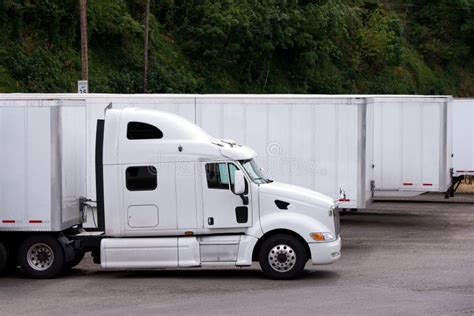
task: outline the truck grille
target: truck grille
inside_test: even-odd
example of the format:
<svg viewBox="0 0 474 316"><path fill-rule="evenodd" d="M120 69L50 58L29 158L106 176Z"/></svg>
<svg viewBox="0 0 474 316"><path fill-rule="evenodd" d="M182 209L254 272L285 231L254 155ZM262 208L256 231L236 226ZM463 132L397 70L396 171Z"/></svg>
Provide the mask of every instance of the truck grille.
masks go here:
<svg viewBox="0 0 474 316"><path fill-rule="evenodd" d="M340 223L339 208L336 208L332 211L334 211L334 220L335 232L336 236L335 236L337 239L340 233Z"/></svg>

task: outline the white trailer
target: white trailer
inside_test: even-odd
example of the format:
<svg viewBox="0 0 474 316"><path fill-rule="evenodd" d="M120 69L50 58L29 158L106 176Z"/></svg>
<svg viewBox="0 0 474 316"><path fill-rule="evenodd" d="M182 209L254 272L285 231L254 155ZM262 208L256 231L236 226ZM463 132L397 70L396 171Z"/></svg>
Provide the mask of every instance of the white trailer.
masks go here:
<svg viewBox="0 0 474 316"><path fill-rule="evenodd" d="M0 103L0 267L0 272L7 267L18 263L16 256L26 244L19 241L33 242L39 235L46 233L58 234L83 222L84 216L83 210L80 206L81 198L86 195L86 132L84 128L86 121L86 104L84 100L9 99L1 98ZM59 250L60 244L56 243L52 247L58 251L57 259L69 263L73 262L75 256L73 248L65 247ZM32 263L40 265L37 259L31 259ZM31 252L44 248L41 244ZM51 237L47 235L45 239L51 241ZM19 237L24 235L25 239Z"/></svg>
<svg viewBox="0 0 474 316"><path fill-rule="evenodd" d="M452 108L453 114L453 176L455 177L474 176L474 124L473 126L474 118L474 99L454 99Z"/></svg>
<svg viewBox="0 0 474 316"><path fill-rule="evenodd" d="M269 176L277 181L286 182L312 189L325 194L335 199L340 198L340 207L350 209L365 208L372 197L371 188L370 168L372 164L370 151L372 140L371 129L367 127L367 98L327 96L280 95L214 95L196 97L196 123L213 134L223 139L234 138L239 142L248 144L257 151L259 164L263 166ZM341 197L341 190L346 195Z"/></svg>
<svg viewBox="0 0 474 316"><path fill-rule="evenodd" d="M86 191L85 103L63 100L26 100L0 101L0 137L2 172L8 176L0 178L1 193L0 198L0 268L4 267L8 258L28 276L35 278L49 278L78 263L86 251L91 251L95 262L106 268L175 268L230 265L245 267L258 260L266 276L277 279L290 279L301 274L308 259L314 264L331 264L339 258L341 246L337 205L333 199L315 191L269 180L255 162L256 153L248 147L230 141L213 138L196 125L177 115L158 111L131 108L119 109L107 108L104 120L98 120L95 145L96 198L100 231L93 233L82 231L83 208L92 199L82 196Z"/></svg>
<svg viewBox="0 0 474 316"><path fill-rule="evenodd" d="M96 120L104 118L104 110L111 102L116 109L132 107L165 111L180 115L209 131L215 136L223 139L231 138L243 143L248 143L257 151L259 163L263 166L270 178L309 188L325 194L335 199L339 199L342 191L346 195L340 199L342 209L365 208L372 198L371 187L372 129L368 125L367 98L354 96L282 95L178 95L144 94L89 94L85 95L69 94L59 95L55 94L37 95L20 95L21 96L57 98L64 97L87 98L87 130L88 156L87 163L88 185L87 192L89 196L95 199L95 187L94 144L96 132ZM92 213L88 214L88 225L94 225Z"/></svg>
<svg viewBox="0 0 474 316"><path fill-rule="evenodd" d="M84 100L13 100L1 99L0 104L0 172L1 176L0 187L0 231L61 231L75 225L82 223L84 215L79 212L79 198L86 195L86 132L84 128L86 121L86 104Z"/></svg>
<svg viewBox="0 0 474 316"><path fill-rule="evenodd" d="M373 109L374 147L373 151L375 196L398 195L414 195L424 192L447 192L451 188L452 146L451 97L377 97L371 98Z"/></svg>
<svg viewBox="0 0 474 316"><path fill-rule="evenodd" d="M96 119L104 118L104 110L111 102L115 108L133 107L165 111L181 115L205 129L215 136L223 139L232 138L242 143L250 144L257 151L259 163L264 166L270 178L316 190L336 199L340 197L342 190L347 196L340 201L342 208L365 208L371 199L370 183L371 177L365 173L371 165L371 129L366 127L366 99L353 97L280 95L138 95L92 94L86 96L88 105L88 125L87 129L89 149L88 160L88 195L95 197L94 145Z"/></svg>

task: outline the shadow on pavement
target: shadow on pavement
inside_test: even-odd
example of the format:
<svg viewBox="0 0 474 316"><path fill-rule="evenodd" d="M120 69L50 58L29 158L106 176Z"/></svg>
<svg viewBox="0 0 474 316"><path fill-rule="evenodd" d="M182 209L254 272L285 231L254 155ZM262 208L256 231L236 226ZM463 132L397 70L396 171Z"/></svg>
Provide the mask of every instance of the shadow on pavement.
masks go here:
<svg viewBox="0 0 474 316"><path fill-rule="evenodd" d="M172 278L202 280L211 279L219 279L223 281L237 279L241 280L245 279L252 280L262 280L273 281L264 277L263 273L258 269L253 268L231 269L221 269L189 268L191 269L175 270L168 269L158 270L134 270L130 271L122 270L96 270L94 271L78 269L73 269L65 273L63 277L68 278L90 276L102 278L131 279L151 279L155 278L162 279ZM338 273L331 271L310 270L306 269L303 275L299 280L330 280L339 278Z"/></svg>

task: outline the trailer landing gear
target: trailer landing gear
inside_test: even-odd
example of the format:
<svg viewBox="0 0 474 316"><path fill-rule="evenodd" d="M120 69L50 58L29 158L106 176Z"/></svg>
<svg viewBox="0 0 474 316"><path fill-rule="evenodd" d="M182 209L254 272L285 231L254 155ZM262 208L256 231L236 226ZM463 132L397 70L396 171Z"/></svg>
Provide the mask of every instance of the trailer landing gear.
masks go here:
<svg viewBox="0 0 474 316"><path fill-rule="evenodd" d="M448 199L451 197L454 197L454 195L456 191L460 185L463 180L464 180L464 176L452 176L452 180L451 183L452 183L448 190L445 194L445 198Z"/></svg>

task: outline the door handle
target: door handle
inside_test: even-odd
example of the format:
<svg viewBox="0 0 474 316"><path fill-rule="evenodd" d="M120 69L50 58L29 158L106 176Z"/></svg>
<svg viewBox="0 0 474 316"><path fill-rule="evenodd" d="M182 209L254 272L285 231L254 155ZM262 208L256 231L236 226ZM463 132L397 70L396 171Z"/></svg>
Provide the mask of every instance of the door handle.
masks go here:
<svg viewBox="0 0 474 316"><path fill-rule="evenodd" d="M208 217L208 225L214 225L214 218L212 217Z"/></svg>

